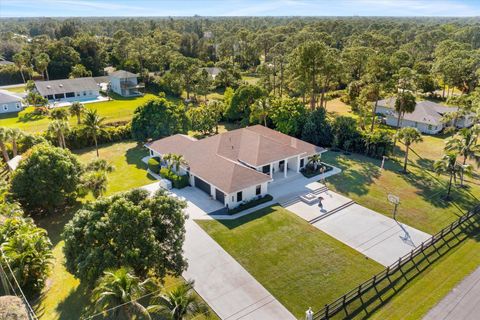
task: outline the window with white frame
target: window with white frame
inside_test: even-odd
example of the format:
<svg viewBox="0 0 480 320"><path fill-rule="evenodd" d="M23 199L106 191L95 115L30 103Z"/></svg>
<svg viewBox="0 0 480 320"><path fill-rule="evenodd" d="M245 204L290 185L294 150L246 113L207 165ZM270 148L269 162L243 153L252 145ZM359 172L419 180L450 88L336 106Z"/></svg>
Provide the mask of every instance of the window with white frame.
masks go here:
<svg viewBox="0 0 480 320"><path fill-rule="evenodd" d="M8 109L8 107L5 103L3 106L3 110L7 111Z"/></svg>

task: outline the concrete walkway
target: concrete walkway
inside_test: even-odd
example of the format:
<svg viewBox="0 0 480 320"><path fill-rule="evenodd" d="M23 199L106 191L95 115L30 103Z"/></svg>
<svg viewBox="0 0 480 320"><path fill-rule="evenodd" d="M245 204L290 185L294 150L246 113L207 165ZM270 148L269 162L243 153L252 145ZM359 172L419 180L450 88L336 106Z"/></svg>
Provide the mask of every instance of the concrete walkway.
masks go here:
<svg viewBox="0 0 480 320"><path fill-rule="evenodd" d="M433 308L428 313L422 320L455 320L459 319L466 320L475 320L480 318L480 267L468 276L458 285L442 300Z"/></svg>
<svg viewBox="0 0 480 320"><path fill-rule="evenodd" d="M222 319L232 320L237 319L248 319L255 320L259 319L272 320L282 319L291 320L296 318L231 256L192 220L209 217L208 213L218 210L222 205L217 201L212 199L199 189L190 187L179 190L171 190L171 195L187 201L186 213L190 216L185 225L186 233L184 248L184 255L188 262L188 267L183 276L187 279L195 280L195 289L198 293L218 315ZM157 182L141 187L153 193L160 188Z"/></svg>

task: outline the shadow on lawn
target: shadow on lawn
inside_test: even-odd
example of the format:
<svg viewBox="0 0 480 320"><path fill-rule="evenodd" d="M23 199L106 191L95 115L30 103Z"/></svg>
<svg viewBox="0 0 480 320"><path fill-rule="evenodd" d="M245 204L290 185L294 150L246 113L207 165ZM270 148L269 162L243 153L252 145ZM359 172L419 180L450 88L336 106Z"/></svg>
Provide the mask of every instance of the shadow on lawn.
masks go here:
<svg viewBox="0 0 480 320"><path fill-rule="evenodd" d="M381 160L369 158L357 154L353 154L349 156L339 153L331 153L330 155L324 158L325 162L338 167L342 170L341 174L327 178L328 182L333 185L336 190L346 195L353 194L360 196L368 193L370 184L374 183L374 179L378 179L381 174ZM394 170L400 167L395 163L391 162L385 164L385 169L390 170Z"/></svg>
<svg viewBox="0 0 480 320"><path fill-rule="evenodd" d="M144 169L146 170L147 168L146 164L142 161L142 158L148 155L148 151L147 150L142 144L143 143L137 143L137 145L125 151L125 158L127 163L136 165L137 168Z"/></svg>
<svg viewBox="0 0 480 320"><path fill-rule="evenodd" d="M261 218L269 214L275 213L275 210L272 208L276 205L273 205L259 210L255 212L233 220L215 220L222 224L226 227L231 230L253 221Z"/></svg>
<svg viewBox="0 0 480 320"><path fill-rule="evenodd" d="M66 208L64 212L59 212L53 213L43 217L35 219L38 226L47 230L48 234L53 246L55 246L62 240L61 235L63 231L64 227L73 217L76 211L82 206L82 202L76 202L75 204Z"/></svg>
<svg viewBox="0 0 480 320"><path fill-rule="evenodd" d="M57 309L59 316L59 320L67 320L76 318L80 318L81 315L86 313L87 309L90 304L88 299L87 290L84 285L80 284L77 288L71 290L66 298L58 304Z"/></svg>
<svg viewBox="0 0 480 320"><path fill-rule="evenodd" d="M43 115L37 114L33 111L31 112L26 113L18 118L17 122L24 122L22 123L37 121L45 118L45 116Z"/></svg>

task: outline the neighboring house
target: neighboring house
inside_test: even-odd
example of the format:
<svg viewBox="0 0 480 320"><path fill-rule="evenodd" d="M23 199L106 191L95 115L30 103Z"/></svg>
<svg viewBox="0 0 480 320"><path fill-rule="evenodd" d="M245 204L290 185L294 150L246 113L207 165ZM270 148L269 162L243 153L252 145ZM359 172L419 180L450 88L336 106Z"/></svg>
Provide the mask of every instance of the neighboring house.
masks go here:
<svg viewBox="0 0 480 320"><path fill-rule="evenodd" d="M20 155L18 155L14 157L7 162L7 166L9 167L10 171L14 171L18 166L21 160L22 160L22 156Z"/></svg>
<svg viewBox="0 0 480 320"><path fill-rule="evenodd" d="M14 94L4 90L0 90L0 113L4 113L17 112L21 111L23 107L22 100L21 98Z"/></svg>
<svg viewBox="0 0 480 320"><path fill-rule="evenodd" d="M109 74L110 82L110 87L112 91L124 97L129 97L136 96L140 95L139 89L144 86L138 84L137 74L122 70L118 70L113 72Z"/></svg>
<svg viewBox="0 0 480 320"><path fill-rule="evenodd" d="M204 67L206 68L201 68L206 71L212 79L215 80L216 76L222 72L223 70L222 68L214 67Z"/></svg>
<svg viewBox="0 0 480 320"><path fill-rule="evenodd" d="M324 152L324 149L260 125L235 130L199 140L179 134L155 141L146 145L149 150L151 156L162 156L169 153L182 154L189 166L181 168L179 174L188 174L191 185L202 190L229 208L233 208L244 202L263 196L267 194L269 182L289 176L298 174L307 163L310 156Z"/></svg>
<svg viewBox="0 0 480 320"><path fill-rule="evenodd" d="M65 102L96 100L100 94L99 92L100 88L96 81L91 77L83 77L85 78L64 79L60 80L42 81L35 81L35 87L37 92L44 97L48 99L49 102Z"/></svg>
<svg viewBox="0 0 480 320"><path fill-rule="evenodd" d="M417 128L420 132L428 134L436 134L442 131L447 126L452 125L452 123L448 124L442 123L442 118L445 114L458 111L458 107L449 107L429 101L421 101L416 103L415 111L412 113L405 113L400 122L400 127L412 127ZM381 114L385 116L387 125L396 127L397 123L398 115L395 111L394 107L396 98L390 98L378 101L377 108L377 113ZM473 118L469 115L458 119L455 125L459 128L470 127L473 123Z"/></svg>

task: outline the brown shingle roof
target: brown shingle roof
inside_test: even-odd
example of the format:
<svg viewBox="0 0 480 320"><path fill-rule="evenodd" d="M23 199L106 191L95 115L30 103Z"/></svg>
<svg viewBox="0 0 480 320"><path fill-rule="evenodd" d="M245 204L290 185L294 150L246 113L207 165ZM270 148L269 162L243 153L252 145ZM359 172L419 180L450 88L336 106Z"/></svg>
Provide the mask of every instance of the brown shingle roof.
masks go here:
<svg viewBox="0 0 480 320"><path fill-rule="evenodd" d="M247 187L270 181L270 177L247 166L259 167L270 163L299 155L306 156L323 151L323 149L267 128L258 125L235 130L200 140L196 140L183 135L176 135L155 141L148 145L149 148L161 154L174 153L183 155L190 168L190 172L228 194L241 190Z"/></svg>

